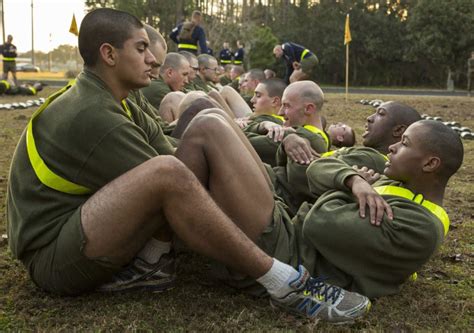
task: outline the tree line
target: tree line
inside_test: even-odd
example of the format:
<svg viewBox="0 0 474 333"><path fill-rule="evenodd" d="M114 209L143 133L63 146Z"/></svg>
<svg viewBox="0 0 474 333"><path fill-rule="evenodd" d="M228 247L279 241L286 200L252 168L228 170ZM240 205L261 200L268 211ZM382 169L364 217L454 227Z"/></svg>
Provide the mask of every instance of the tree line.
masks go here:
<svg viewBox="0 0 474 333"><path fill-rule="evenodd" d="M474 1L467 0L273 0L85 0L87 10L102 7L111 7L132 13L145 22L157 28L166 37L176 24L189 17L194 9L201 10L204 15L204 27L212 48L218 53L224 41L228 41L235 47L235 40L244 40L247 55L245 65L249 68L271 68L281 73L284 67L273 58L272 49L275 44L290 41L301 44L315 52L319 59L318 76L320 83L343 85L345 69L344 25L346 14L350 14L352 41L350 45L350 85L424 86L445 88L448 75L452 77L457 87L465 87L467 67L467 60L474 49Z"/></svg>

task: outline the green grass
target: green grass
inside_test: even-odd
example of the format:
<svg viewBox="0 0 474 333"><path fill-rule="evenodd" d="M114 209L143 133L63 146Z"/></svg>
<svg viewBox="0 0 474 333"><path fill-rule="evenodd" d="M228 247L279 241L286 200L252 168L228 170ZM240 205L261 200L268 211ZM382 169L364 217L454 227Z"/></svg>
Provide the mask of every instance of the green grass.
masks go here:
<svg viewBox="0 0 474 333"><path fill-rule="evenodd" d="M205 277L208 269L208 260L192 254L184 254L179 256L179 277L175 289L159 294L144 292L131 292L119 294L106 294L92 293L78 297L59 297L45 293L37 288L29 279L26 271L18 261L11 259L6 241L0 241L0 331L163 331L220 331L224 330L241 331L386 331L401 332L424 331L472 331L474 303L473 259L474 175L473 162L474 141L465 141L465 159L462 168L449 184L445 200L445 206L451 219L451 229L440 251L419 272L418 281L405 284L400 294L377 300L368 316L352 326L341 328L319 322L315 323L299 320L271 308L266 299L256 299L239 293ZM368 96L352 95L348 103L344 101L344 94L327 94L324 112L329 121L343 121L353 126L360 141L365 118L373 112L373 108L356 103L362 98L402 101L432 116L440 116L446 121L453 120L474 129L474 98L460 97L449 97ZM5 195L9 164L17 141L33 110L0 111L0 233L6 233ZM31 99L30 97L10 97L0 96L0 104ZM53 90L49 88L39 96L45 96Z"/></svg>

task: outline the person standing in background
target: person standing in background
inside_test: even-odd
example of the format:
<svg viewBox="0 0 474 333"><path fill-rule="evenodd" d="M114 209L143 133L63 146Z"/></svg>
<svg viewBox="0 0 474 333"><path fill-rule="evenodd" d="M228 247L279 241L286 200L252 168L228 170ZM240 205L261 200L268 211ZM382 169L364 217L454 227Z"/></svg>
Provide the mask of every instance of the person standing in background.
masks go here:
<svg viewBox="0 0 474 333"><path fill-rule="evenodd" d="M198 45L201 54L205 54L209 52L208 51L206 40L206 36L203 29L200 25L202 21L202 13L196 10L192 14L191 21L186 21L180 24L172 30L169 36L178 46L178 52L183 51L187 51L197 55L198 53Z"/></svg>
<svg viewBox="0 0 474 333"><path fill-rule="evenodd" d="M244 48L244 44L239 40L237 40L236 45L237 45L237 49L234 53L234 62L232 62L236 65L240 65L243 66L244 56L245 55Z"/></svg>
<svg viewBox="0 0 474 333"><path fill-rule="evenodd" d="M471 93L472 87L473 89L474 73L474 51L471 52L471 56L468 60L468 65L467 82L468 80L467 90L468 96L472 96Z"/></svg>
<svg viewBox="0 0 474 333"><path fill-rule="evenodd" d="M2 45L1 49L3 58L3 77L2 75L3 80L8 80L8 72L11 72L15 85L17 85L16 68L16 64L17 50L16 45L12 44L13 36L8 34L6 43Z"/></svg>
<svg viewBox="0 0 474 333"><path fill-rule="evenodd" d="M220 52L219 55L219 59L220 65L224 65L222 66L228 65L232 63L232 53L230 49L229 48L229 44L228 42L224 42L223 44L223 48Z"/></svg>

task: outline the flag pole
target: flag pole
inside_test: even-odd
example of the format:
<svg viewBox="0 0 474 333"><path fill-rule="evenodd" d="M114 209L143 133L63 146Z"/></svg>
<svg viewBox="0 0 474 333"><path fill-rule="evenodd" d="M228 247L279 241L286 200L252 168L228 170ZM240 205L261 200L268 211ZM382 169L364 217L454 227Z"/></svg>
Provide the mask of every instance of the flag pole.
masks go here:
<svg viewBox="0 0 474 333"><path fill-rule="evenodd" d="M348 100L348 95L349 75L349 44L352 40L350 31L349 14L347 14L346 17L344 33L344 44L346 47L346 63L345 84L345 97L346 103Z"/></svg>
<svg viewBox="0 0 474 333"><path fill-rule="evenodd" d="M348 94L349 76L349 43L347 43L346 46L346 69L345 92L345 97L346 103L348 100Z"/></svg>

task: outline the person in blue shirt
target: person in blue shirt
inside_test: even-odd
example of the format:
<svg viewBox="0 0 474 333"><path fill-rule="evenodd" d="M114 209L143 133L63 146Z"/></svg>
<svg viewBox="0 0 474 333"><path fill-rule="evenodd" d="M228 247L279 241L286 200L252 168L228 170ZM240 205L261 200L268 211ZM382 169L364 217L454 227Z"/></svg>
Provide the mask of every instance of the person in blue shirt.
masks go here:
<svg viewBox="0 0 474 333"><path fill-rule="evenodd" d="M207 49L207 54L212 55L210 56L214 56L214 54L213 50L210 46L210 44L209 40L206 41Z"/></svg>
<svg viewBox="0 0 474 333"><path fill-rule="evenodd" d="M194 11L192 14L191 21L186 21L182 23L175 27L169 35L170 39L174 41L178 46L178 52L183 51L187 51L197 55L198 53L198 46L202 55L208 53L208 49L206 41L206 36L204 30L200 25L202 18L202 14L198 11Z"/></svg>
<svg viewBox="0 0 474 333"><path fill-rule="evenodd" d="M12 73L13 80L16 86L18 84L16 74L16 64L17 50L16 46L12 42L13 38L12 35L7 35L7 42L0 47L3 58L3 72L2 79L7 81L8 77L8 72Z"/></svg>
<svg viewBox="0 0 474 333"><path fill-rule="evenodd" d="M228 42L224 42L223 45L223 49L220 51L219 56L219 60L220 64L224 66L232 63L232 53L230 49L229 48L229 44Z"/></svg>
<svg viewBox="0 0 474 333"><path fill-rule="evenodd" d="M234 53L234 62L232 62L236 65L243 65L244 57L244 44L239 40L237 40L236 45L237 45L237 49Z"/></svg>
<svg viewBox="0 0 474 333"><path fill-rule="evenodd" d="M308 49L301 45L291 42L287 42L280 45L276 45L272 51L276 58L283 58L286 63L287 68L284 80L288 83L305 80L310 80L314 79L315 69L319 61L316 55Z"/></svg>

